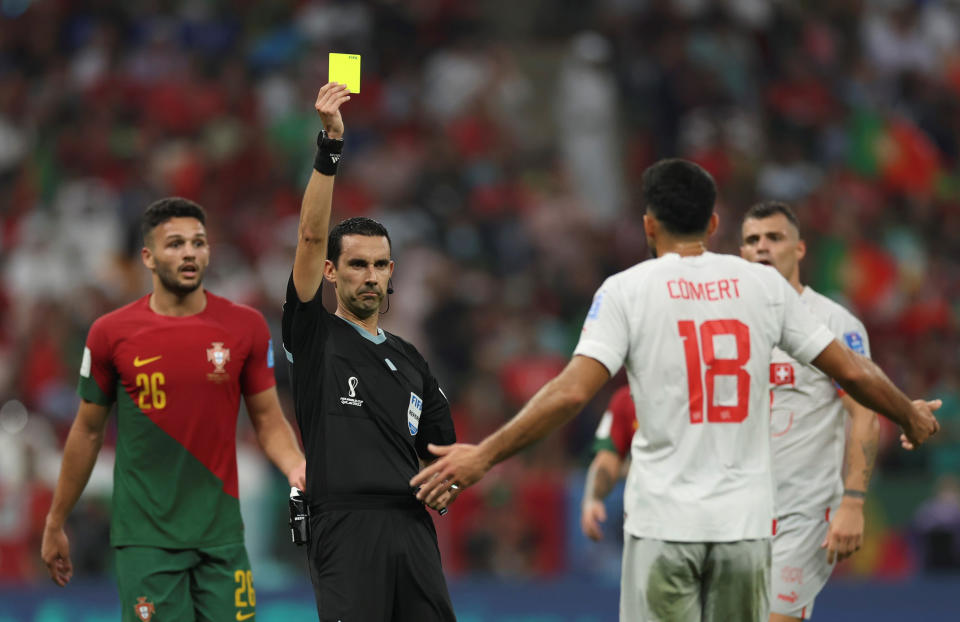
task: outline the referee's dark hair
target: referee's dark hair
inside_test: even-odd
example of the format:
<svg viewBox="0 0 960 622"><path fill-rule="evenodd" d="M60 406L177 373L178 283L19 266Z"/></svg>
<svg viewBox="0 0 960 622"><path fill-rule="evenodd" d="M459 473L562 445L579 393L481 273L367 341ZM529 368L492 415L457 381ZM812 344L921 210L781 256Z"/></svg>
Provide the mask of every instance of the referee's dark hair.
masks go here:
<svg viewBox="0 0 960 622"><path fill-rule="evenodd" d="M764 219L781 213L793 226L799 233L799 222L795 212L789 204L779 201L764 201L751 206L745 214L742 221L743 222L750 219Z"/></svg>
<svg viewBox="0 0 960 622"><path fill-rule="evenodd" d="M388 243L388 247L393 248L389 234L384 226L375 220L365 217L354 217L342 221L332 228L328 236L327 258L336 266L342 250L342 237L346 235L359 235L371 237L385 237Z"/></svg>
<svg viewBox="0 0 960 622"><path fill-rule="evenodd" d="M152 230L161 224L173 218L182 217L194 218L205 225L205 211L201 206L187 199L180 197L168 197L156 201L147 207L141 219L141 232L145 245Z"/></svg>
<svg viewBox="0 0 960 622"><path fill-rule="evenodd" d="M699 165L683 159L672 158L661 160L650 166L644 173L642 179L642 197L645 208L673 235L686 235L703 233L707 229L714 207L717 195L716 185L711 175Z"/></svg>

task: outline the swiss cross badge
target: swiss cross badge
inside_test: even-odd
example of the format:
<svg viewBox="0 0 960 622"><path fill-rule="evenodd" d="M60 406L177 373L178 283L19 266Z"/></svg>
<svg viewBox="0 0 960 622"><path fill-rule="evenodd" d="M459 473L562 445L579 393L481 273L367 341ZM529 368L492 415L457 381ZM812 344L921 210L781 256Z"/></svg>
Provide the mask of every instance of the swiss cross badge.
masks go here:
<svg viewBox="0 0 960 622"><path fill-rule="evenodd" d="M137 618L145 622L149 622L152 618L155 612L155 608L154 604L148 601L146 596L139 596L137 602L134 606L135 614Z"/></svg>
<svg viewBox="0 0 960 622"><path fill-rule="evenodd" d="M793 365L789 363L771 363L770 368L770 385L793 385L795 382L795 377Z"/></svg>
<svg viewBox="0 0 960 622"><path fill-rule="evenodd" d="M225 365L230 359L230 350L223 347L223 342L212 342L212 347L206 350L208 361L214 364L215 368L214 373L221 374L225 373Z"/></svg>

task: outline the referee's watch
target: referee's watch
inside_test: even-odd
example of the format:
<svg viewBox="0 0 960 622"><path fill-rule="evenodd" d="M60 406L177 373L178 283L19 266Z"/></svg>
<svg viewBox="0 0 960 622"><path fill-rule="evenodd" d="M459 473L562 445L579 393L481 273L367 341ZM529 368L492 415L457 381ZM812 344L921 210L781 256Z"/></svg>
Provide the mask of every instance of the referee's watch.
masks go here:
<svg viewBox="0 0 960 622"><path fill-rule="evenodd" d="M321 130L317 137L317 152L314 163L314 169L323 175L332 176L336 174L341 156L344 143L343 139L334 139L329 137L325 130Z"/></svg>

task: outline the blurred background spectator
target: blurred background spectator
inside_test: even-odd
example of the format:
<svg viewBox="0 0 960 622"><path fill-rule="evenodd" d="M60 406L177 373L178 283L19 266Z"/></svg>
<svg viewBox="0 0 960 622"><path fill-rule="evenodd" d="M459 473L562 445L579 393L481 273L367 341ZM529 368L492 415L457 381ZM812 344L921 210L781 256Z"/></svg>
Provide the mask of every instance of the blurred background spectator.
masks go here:
<svg viewBox="0 0 960 622"><path fill-rule="evenodd" d="M897 449L897 431L887 424L869 504L868 543L841 572L897 578L957 565L959 558L956 480L936 478L960 469L960 7L949 0L723 0L473 1L409 0L80 2L3 0L0 17L0 581L40 581L39 534L77 401L74 389L85 334L94 318L145 293L150 282L139 258L138 216L150 201L169 194L189 197L207 207L214 260L206 285L211 291L260 308L278 336L280 308L295 243L300 194L310 170L318 121L312 107L332 50L363 54L363 89L345 109L348 145L335 193L335 218L369 214L391 229L398 272L385 327L411 339L425 352L450 399L460 439L475 442L494 429L561 368L576 342L591 296L604 277L648 256L637 211L640 172L660 156L683 156L705 166L719 182L721 226L712 248L737 253L740 214L756 200L778 198L795 203L810 250L803 280L851 308L868 326L875 358L910 395L943 397L942 431L928 447L911 455ZM585 564L576 526L579 474L610 385L578 419L468 491L438 525L446 570L454 576L544 577L611 565L617 548L599 549L607 561ZM260 585L303 573L301 555L286 542L283 478L266 466L241 416L241 488L249 548ZM81 506L71 517L78 575L112 573L107 542L112 451L109 437ZM291 413L285 368L276 368L287 413Z"/></svg>
<svg viewBox="0 0 960 622"><path fill-rule="evenodd" d="M922 566L924 570L932 573L955 572L960 570L960 486L954 476L947 475L939 479L935 497L923 503L914 516L913 526L918 537Z"/></svg>

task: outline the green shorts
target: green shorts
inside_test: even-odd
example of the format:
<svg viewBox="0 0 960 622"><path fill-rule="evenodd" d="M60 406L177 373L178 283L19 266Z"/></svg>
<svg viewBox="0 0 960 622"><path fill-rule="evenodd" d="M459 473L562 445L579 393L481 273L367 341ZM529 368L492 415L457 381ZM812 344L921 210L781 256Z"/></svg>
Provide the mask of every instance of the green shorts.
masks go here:
<svg viewBox="0 0 960 622"><path fill-rule="evenodd" d="M226 620L242 622L255 620L255 594L249 561L243 544L231 544L197 549L170 549L136 546L123 546L116 549L117 577L123 622L221 622Z"/></svg>

